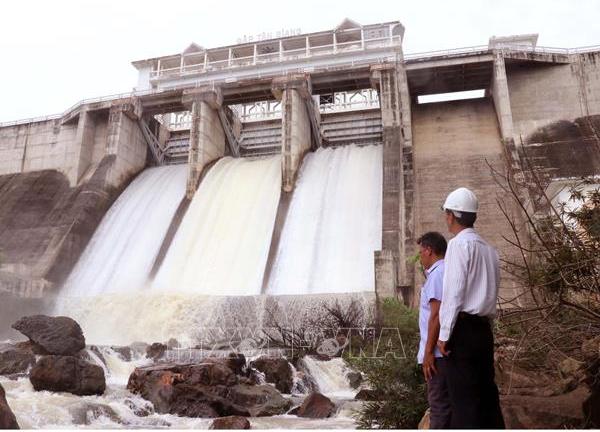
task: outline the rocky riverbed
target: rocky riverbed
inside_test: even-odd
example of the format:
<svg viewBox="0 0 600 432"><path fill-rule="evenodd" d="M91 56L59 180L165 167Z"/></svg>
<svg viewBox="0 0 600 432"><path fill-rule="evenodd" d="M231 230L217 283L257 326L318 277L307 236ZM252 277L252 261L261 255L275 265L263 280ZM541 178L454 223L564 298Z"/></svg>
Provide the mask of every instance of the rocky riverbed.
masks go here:
<svg viewBox="0 0 600 432"><path fill-rule="evenodd" d="M0 397L0 423L8 426L17 424L22 428L258 428L308 429L317 428L354 428L353 412L362 402L353 399L360 386L341 358L326 359L306 358L294 366L277 353L250 353L247 358L243 353L221 350L208 353L179 347L176 341L150 344L138 343L120 347L86 345L84 336L77 322L65 317L57 318L38 315L20 319L12 327L27 337L28 341L0 343L0 383L6 394L6 405ZM346 375L353 379L356 388L352 388Z"/></svg>

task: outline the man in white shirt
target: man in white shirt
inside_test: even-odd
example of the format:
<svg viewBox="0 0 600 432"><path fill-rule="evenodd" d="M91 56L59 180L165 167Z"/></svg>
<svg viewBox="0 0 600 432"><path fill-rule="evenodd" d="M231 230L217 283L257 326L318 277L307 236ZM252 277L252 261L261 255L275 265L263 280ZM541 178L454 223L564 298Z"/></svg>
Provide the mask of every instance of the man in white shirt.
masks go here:
<svg viewBox="0 0 600 432"><path fill-rule="evenodd" d="M430 409L430 429L445 429L450 427L451 411L446 379L446 366L447 360L442 355L437 346L438 337L440 328L439 313L443 290L444 258L447 247L447 243L443 235L437 232L427 232L418 239L420 261L425 271L426 280L421 290L419 314L420 342L417 358L418 363L422 365L424 376L427 382L427 392Z"/></svg>
<svg viewBox="0 0 600 432"><path fill-rule="evenodd" d="M476 196L467 188L459 188L448 195L443 207L449 232L456 236L449 241L446 255L442 301L440 309L440 329L438 346L443 355L447 357L447 382L452 412L451 427L456 429L487 428L497 429L504 428L497 387L494 381L493 335L490 321L495 317L499 282L499 254L477 234L473 227L477 217L478 203Z"/></svg>

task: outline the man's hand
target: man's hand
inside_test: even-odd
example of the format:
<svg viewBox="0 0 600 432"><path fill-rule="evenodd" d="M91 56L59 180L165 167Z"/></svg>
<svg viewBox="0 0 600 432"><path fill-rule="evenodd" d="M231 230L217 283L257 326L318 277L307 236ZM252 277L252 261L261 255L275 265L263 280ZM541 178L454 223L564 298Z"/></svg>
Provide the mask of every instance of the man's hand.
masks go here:
<svg viewBox="0 0 600 432"><path fill-rule="evenodd" d="M438 340L437 346L443 356L446 357L450 354L450 353L451 352L446 350L446 346L447 342L445 341Z"/></svg>
<svg viewBox="0 0 600 432"><path fill-rule="evenodd" d="M431 353L426 353L424 357L423 364L422 366L424 375L426 381L429 381L437 371L435 367L435 358L433 354Z"/></svg>

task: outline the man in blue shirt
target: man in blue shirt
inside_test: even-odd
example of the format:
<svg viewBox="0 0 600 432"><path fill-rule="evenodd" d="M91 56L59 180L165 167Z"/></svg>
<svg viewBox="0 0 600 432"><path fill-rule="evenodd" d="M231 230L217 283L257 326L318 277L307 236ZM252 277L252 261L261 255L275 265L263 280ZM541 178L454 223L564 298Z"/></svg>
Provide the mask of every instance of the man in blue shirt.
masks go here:
<svg viewBox="0 0 600 432"><path fill-rule="evenodd" d="M447 243L443 235L437 232L428 232L418 239L420 261L425 271L426 281L422 288L419 314L420 344L417 358L418 362L422 366L424 375L427 382L428 400L430 407L430 429L436 429L449 428L451 415L449 395L446 385L446 360L437 347L440 328L439 313L443 292L444 258L446 251Z"/></svg>

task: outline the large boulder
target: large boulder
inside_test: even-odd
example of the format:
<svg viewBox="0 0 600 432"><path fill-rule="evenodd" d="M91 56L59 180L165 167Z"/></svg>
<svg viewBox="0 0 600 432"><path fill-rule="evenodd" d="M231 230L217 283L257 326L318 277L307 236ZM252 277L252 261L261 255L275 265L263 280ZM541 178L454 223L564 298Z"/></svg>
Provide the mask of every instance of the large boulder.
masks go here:
<svg viewBox="0 0 600 432"><path fill-rule="evenodd" d="M275 386L280 392L290 394L293 386L293 371L291 366L287 360L281 357L276 357L262 356L251 362L250 366L264 373L266 381L275 385Z"/></svg>
<svg viewBox="0 0 600 432"><path fill-rule="evenodd" d="M0 384L0 429L20 429L14 414L10 408L6 399L4 389Z"/></svg>
<svg viewBox="0 0 600 432"><path fill-rule="evenodd" d="M229 396L236 406L241 407L247 411L251 417L270 416L284 414L290 409L292 402L281 395L276 389L269 385L259 385L237 384L230 389Z"/></svg>
<svg viewBox="0 0 600 432"><path fill-rule="evenodd" d="M216 418L211 424L210 429L217 430L239 430L250 429L250 423L247 418L239 416L229 416L225 417Z"/></svg>
<svg viewBox="0 0 600 432"><path fill-rule="evenodd" d="M13 328L28 337L34 344L43 349L44 353L67 356L72 355L85 348L85 340L81 328L76 321L70 318L61 316L57 317L52 317L44 315L25 316L12 325Z"/></svg>
<svg viewBox="0 0 600 432"><path fill-rule="evenodd" d="M167 346L165 344L159 343L154 343L152 344L146 348L146 357L155 360L155 361L162 357L167 350Z"/></svg>
<svg viewBox="0 0 600 432"><path fill-rule="evenodd" d="M32 366L36 363L35 355L29 352L16 349L12 349L8 351L0 352L0 375L10 375L24 373Z"/></svg>
<svg viewBox="0 0 600 432"><path fill-rule="evenodd" d="M507 429L559 429L577 427L581 427L583 420L583 414L582 405L591 392L586 388L582 386L569 393L552 397L543 396L501 395L501 406Z"/></svg>
<svg viewBox="0 0 600 432"><path fill-rule="evenodd" d="M296 415L300 417L315 418L326 418L332 416L335 412L336 406L330 399L318 392L313 392L307 397L297 411Z"/></svg>
<svg viewBox="0 0 600 432"><path fill-rule="evenodd" d="M51 355L40 358L30 371L30 380L35 390L39 391L44 390L59 392L68 392L77 395L100 395L104 393L106 386L104 372L100 366L95 365L73 356L60 356Z"/></svg>
<svg viewBox="0 0 600 432"><path fill-rule="evenodd" d="M283 414L289 407L290 402L283 398L279 392L270 385L259 386L240 383L240 378L226 364L228 359L222 359L222 363L212 360L198 364L166 364L136 368L130 377L127 388L134 393L152 402L157 413L167 413L190 417L214 417L235 415L252 416Z"/></svg>

